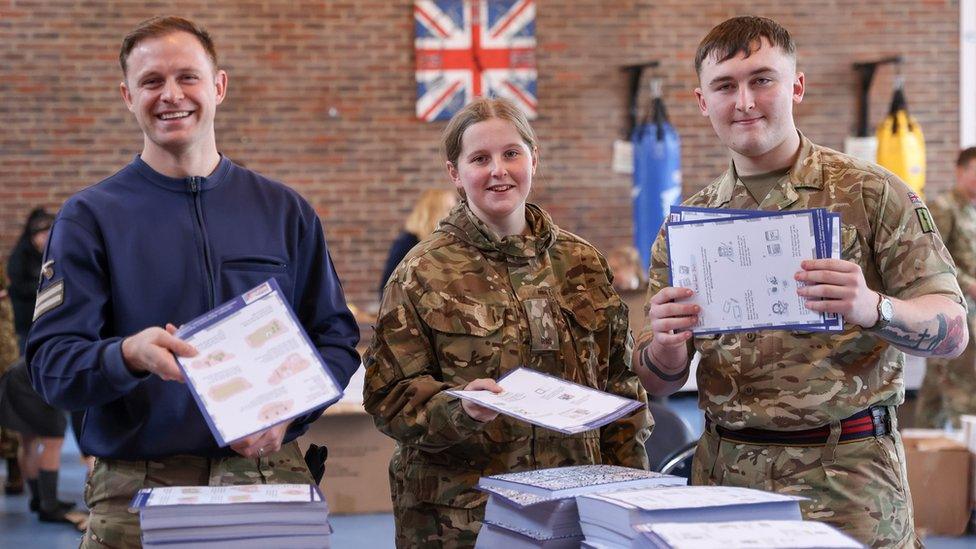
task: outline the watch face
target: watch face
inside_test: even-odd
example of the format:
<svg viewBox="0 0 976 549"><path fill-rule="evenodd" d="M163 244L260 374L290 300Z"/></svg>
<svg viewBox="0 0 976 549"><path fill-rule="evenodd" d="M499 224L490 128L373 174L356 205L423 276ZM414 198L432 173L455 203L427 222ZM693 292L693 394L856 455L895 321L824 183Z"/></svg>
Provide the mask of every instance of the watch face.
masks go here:
<svg viewBox="0 0 976 549"><path fill-rule="evenodd" d="M886 298L883 298L879 306L879 313L882 319L887 322L891 321L893 317L893 305L890 299Z"/></svg>

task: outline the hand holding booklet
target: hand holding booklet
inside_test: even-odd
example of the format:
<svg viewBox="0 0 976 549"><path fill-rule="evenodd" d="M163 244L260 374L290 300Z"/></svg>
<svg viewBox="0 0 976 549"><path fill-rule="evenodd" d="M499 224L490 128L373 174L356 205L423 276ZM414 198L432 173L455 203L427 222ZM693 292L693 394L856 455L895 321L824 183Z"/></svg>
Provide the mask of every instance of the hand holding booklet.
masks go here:
<svg viewBox="0 0 976 549"><path fill-rule="evenodd" d="M270 280L181 327L175 335L196 347L200 354L193 357L178 357L178 361L196 401L219 445L223 446L334 402L340 398L342 391L287 303L274 279Z"/></svg>
<svg viewBox="0 0 976 549"><path fill-rule="evenodd" d="M448 390L448 393L532 424L567 434L572 434L601 427L632 412L641 407L643 403L581 385L523 367L512 371L497 381L504 391L499 394L483 391Z"/></svg>
<svg viewBox="0 0 976 549"><path fill-rule="evenodd" d="M807 210L774 212L680 207L673 207L667 228L669 263L672 286L690 288L696 293L685 301L700 305L699 323L691 329L696 334L767 329L793 329L811 331L834 331L843 329L842 319L836 315L816 312L806 307L806 298L798 295L796 290L802 284L793 279L803 260L813 259L840 258L840 217L822 208Z"/></svg>

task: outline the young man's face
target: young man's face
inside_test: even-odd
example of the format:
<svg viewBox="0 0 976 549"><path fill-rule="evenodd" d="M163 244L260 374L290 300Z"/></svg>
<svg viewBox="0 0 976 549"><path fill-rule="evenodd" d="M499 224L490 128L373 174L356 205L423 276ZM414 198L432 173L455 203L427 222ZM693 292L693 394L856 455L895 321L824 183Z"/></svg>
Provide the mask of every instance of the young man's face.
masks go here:
<svg viewBox="0 0 976 549"><path fill-rule="evenodd" d="M196 37L186 32L177 31L159 37L144 39L133 48L127 60L127 76L121 87L122 98L135 117L145 137L145 153L155 149L173 154L179 154L214 139L214 119L216 108L225 97L227 78L223 71L216 71L203 46Z"/></svg>
<svg viewBox="0 0 976 549"><path fill-rule="evenodd" d="M962 188L967 193L971 200L976 201L976 158L956 169L957 181L958 186Z"/></svg>
<svg viewBox="0 0 976 549"><path fill-rule="evenodd" d="M736 154L747 159L756 160L773 153L796 133L792 112L793 105L801 101L804 93L804 75L795 71L795 59L763 38L761 46L748 57L739 54L728 60L718 63L711 55L703 62L700 73L700 87L695 90L701 112L709 118L716 133L722 142Z"/></svg>

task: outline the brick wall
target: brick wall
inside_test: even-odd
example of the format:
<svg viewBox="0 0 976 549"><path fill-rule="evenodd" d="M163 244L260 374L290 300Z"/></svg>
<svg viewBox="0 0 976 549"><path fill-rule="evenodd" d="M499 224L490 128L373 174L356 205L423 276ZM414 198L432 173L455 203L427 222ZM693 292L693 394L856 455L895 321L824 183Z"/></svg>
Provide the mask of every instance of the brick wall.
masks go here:
<svg viewBox="0 0 976 549"><path fill-rule="evenodd" d="M29 209L40 203L55 208L70 194L114 172L141 149L141 135L118 97L117 49L122 36L136 22L166 10L196 19L211 29L230 79L229 94L217 117L219 150L250 167L293 186L315 205L321 216L346 292L355 303L371 301L388 245L421 188L448 185L439 150L440 124L421 123L414 118L414 97L411 2L366 0L317 2L213 0L204 7L198 2L37 0L5 0L0 7L0 250L9 250ZM850 63L895 54L903 54L909 106L924 128L928 149L930 192L950 186L958 138L958 3L954 1L753 1L749 2L541 0L537 21L540 113L535 125L543 148L534 199L552 212L557 222L605 249L630 240L629 178L609 171L611 143L624 128L627 99L621 65L658 59L669 111L682 136L685 195L699 189L724 168L727 156L694 103L695 74L691 64L696 44L711 27L729 16L752 13L774 17L792 31L800 47L799 66L807 74L807 97L797 110L798 126L814 140L839 149L855 124L857 81ZM877 73L871 107L873 126L887 109L894 71L890 66Z"/></svg>

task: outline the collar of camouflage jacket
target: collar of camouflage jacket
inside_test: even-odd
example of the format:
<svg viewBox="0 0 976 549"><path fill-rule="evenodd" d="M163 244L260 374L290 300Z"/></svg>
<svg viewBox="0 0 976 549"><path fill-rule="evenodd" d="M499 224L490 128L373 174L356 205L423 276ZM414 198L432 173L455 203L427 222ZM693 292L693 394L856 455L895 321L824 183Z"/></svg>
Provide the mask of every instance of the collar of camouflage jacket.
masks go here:
<svg viewBox="0 0 976 549"><path fill-rule="evenodd" d="M467 243L484 252L495 252L514 258L528 258L544 254L555 242L559 230L547 213L538 206L530 203L526 203L526 216L530 234L507 236L499 239L470 209L466 201L462 201L440 225L439 229L447 231Z"/></svg>
<svg viewBox="0 0 976 549"><path fill-rule="evenodd" d="M781 210L786 209L796 202L799 197L797 190L801 188L820 189L824 188L823 167L821 160L822 150L798 131L801 141L799 153L783 184L771 190L769 194L763 202L775 204ZM716 181L718 188L717 195L718 203L717 207L723 207L729 203L733 196L735 186L741 183L738 178L734 164L730 159L729 168Z"/></svg>

